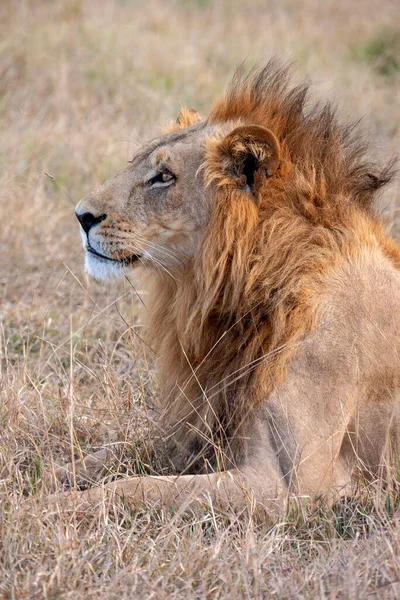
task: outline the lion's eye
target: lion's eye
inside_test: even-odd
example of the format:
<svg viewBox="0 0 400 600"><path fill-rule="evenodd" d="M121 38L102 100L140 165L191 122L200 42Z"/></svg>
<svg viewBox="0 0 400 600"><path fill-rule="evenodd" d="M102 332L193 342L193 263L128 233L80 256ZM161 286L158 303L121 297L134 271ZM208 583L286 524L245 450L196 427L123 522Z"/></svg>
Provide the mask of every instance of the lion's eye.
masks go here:
<svg viewBox="0 0 400 600"><path fill-rule="evenodd" d="M151 178L149 182L152 187L161 187L166 186L174 182L176 178L175 177L173 173L167 170L162 170L164 171L160 171L152 178Z"/></svg>
<svg viewBox="0 0 400 600"><path fill-rule="evenodd" d="M160 176L161 181L165 183L166 182L170 181L173 179L173 175L169 172L162 172Z"/></svg>

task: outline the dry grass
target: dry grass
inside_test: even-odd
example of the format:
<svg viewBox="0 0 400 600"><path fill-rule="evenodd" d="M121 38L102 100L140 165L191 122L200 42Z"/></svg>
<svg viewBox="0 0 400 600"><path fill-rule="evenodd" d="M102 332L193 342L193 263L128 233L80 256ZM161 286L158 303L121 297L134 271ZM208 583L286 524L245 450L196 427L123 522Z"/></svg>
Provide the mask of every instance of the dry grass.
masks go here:
<svg viewBox="0 0 400 600"><path fill-rule="evenodd" d="M400 534L395 493L379 496L375 489L365 490L361 501L345 502L330 510L317 501L307 507L292 506L284 520L271 530L254 522L250 514L215 515L211 506L200 514L164 514L153 507L134 513L122 507L110 515L100 510L86 516L48 510L46 500L49 486L42 475L52 471L52 465L106 446L113 450L110 468L123 474L164 469L151 445L157 402L156 383L141 341L136 296L129 283L106 289L86 280L81 268L82 253L72 205L88 190L124 166L137 142L158 132L158 126L176 115L181 102L205 112L240 60L282 53L297 59L300 72L312 76L318 96L335 95L349 116L369 115L365 124L387 155L397 150L400 137L399 102L400 78L398 8L396 0L338 0L329 4L314 0L269 2L258 0L150 0L145 3L126 0L3 0L0 5L0 196L2 222L0 242L1 353L0 416L0 598L98 598L395 598L400 596ZM390 224L396 229L396 188L383 201Z"/></svg>

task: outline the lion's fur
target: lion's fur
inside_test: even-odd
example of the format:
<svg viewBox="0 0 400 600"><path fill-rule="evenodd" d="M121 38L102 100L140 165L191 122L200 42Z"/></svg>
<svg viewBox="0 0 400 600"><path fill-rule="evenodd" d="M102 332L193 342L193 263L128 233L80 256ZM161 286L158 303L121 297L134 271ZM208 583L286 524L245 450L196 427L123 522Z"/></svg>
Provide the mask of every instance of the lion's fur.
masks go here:
<svg viewBox="0 0 400 600"><path fill-rule="evenodd" d="M304 336L316 325L331 274L340 263L354 257L366 246L384 253L400 267L399 250L387 237L373 211L374 194L392 178L392 163L380 168L368 159L366 145L355 126L340 124L332 105L308 107L307 85L290 88L290 71L273 63L246 76L236 75L226 95L212 108L207 123L246 122L267 126L274 132L281 144L282 158L279 176L266 181L260 194L260 206L248 201L248 194L237 189L223 168L224 142L218 136L208 141L204 171L209 185L215 184L215 208L200 252L182 274L179 287L161 277L153 288L149 338L162 358L159 365L166 424L175 431L175 440L187 464L187 455L211 457L207 449L216 444L223 447L223 455L228 462L239 462L245 451L243 440L251 423L251 415L285 377L287 368Z"/></svg>
<svg viewBox="0 0 400 600"><path fill-rule="evenodd" d="M285 162L296 166L296 175L304 177L311 196L315 198L307 207L310 212L306 215L312 219L318 219L319 202L328 194L332 209L338 200L342 204L345 199L355 201L363 207L371 207L375 192L390 181L393 171L393 161L382 167L368 158L369 145L356 124L343 124L339 122L336 109L331 102L309 106L309 87L306 82L294 87L291 84L292 75L290 66L280 67L275 60L271 60L262 70L254 69L246 76L240 69L235 76L225 96L214 105L208 118L208 122L213 123L239 119L251 123L265 125L274 132L280 141ZM297 186L301 183L296 181L294 193L298 194ZM325 210L323 215L324 221L327 216Z"/></svg>

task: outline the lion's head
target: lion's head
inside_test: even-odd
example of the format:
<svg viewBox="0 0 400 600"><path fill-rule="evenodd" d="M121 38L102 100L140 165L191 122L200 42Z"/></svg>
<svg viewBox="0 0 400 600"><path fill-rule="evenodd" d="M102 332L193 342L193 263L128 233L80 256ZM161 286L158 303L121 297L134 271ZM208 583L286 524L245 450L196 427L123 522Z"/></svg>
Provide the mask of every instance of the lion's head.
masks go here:
<svg viewBox="0 0 400 600"><path fill-rule="evenodd" d="M138 150L127 168L82 199L76 209L87 254L86 265L90 274L100 279L121 275L133 267L139 265L170 270L185 264L199 249L219 196L232 192L240 193L249 203L249 208L271 201L271 194L281 195L283 182L286 196L298 195L291 201L302 205L307 201L311 212L323 219L327 216L322 209L327 196L345 205L349 199L367 208L370 204L373 192L388 180L388 171L377 168L366 160L358 136L351 128L339 124L330 104L306 111L307 85L290 89L288 69L280 67L272 60L265 68L246 76L236 75L227 94L214 107L206 120L202 120L196 111L183 109L176 122L167 133L145 144Z"/></svg>
<svg viewBox="0 0 400 600"><path fill-rule="evenodd" d="M86 266L89 273L99 279L119 276L138 265L171 271L181 266L194 255L201 244L215 204L211 185L205 185L205 177L211 180L217 177L217 172L210 171L206 158L213 160L217 144L220 155L220 169L218 185L236 186L248 195L250 201L256 203L262 179L271 177L279 167L279 145L274 134L265 127L253 124L213 123L202 121L196 111L183 109L169 132L143 145L130 162L129 167L88 194L77 206L76 213L81 224L83 241L86 251Z"/></svg>

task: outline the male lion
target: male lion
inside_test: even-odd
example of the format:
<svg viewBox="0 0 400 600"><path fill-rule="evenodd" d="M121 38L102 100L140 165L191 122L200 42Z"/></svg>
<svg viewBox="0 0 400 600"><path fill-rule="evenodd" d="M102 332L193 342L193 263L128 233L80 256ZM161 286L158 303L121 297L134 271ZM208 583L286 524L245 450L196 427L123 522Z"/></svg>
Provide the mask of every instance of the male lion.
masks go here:
<svg viewBox="0 0 400 600"><path fill-rule="evenodd" d="M248 75L236 74L225 96L217 102L204 121L196 111L184 109L167 133L141 146L126 169L84 197L75 208L86 252L86 270L97 279L107 280L128 274L140 267L150 289L148 307L148 339L158 355L158 371L164 406L162 424L169 454L179 475L172 477L136 477L110 483L105 487L134 505L148 499L168 506L208 500L220 505L244 502L248 497L271 518L280 511L289 493L332 496L350 489L357 475L372 478L384 475L399 447L400 250L388 236L373 208L376 193L392 178L392 163L382 168L368 160L358 129L340 124L331 105L308 107L307 85L290 87L290 69L272 62ZM102 497L105 488L98 487L81 493L84 500L94 501Z"/></svg>

